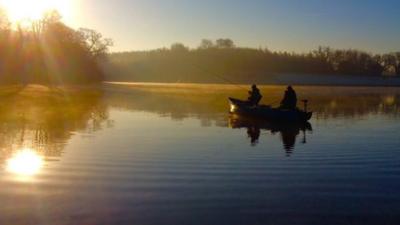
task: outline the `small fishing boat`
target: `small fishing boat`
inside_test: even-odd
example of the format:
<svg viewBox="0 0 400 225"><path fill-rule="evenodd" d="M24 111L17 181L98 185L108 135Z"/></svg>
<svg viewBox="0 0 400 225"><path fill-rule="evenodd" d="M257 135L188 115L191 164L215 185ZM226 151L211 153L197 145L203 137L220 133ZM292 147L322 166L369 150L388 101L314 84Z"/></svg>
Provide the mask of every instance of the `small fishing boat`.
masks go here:
<svg viewBox="0 0 400 225"><path fill-rule="evenodd" d="M230 113L235 114L245 115L251 117L264 119L273 121L292 122L304 122L308 121L312 118L313 112L307 112L307 101L304 101L305 105L305 111L298 109L292 110L277 108L272 108L271 106L263 105L254 106L245 101L233 98L229 98L230 104Z"/></svg>

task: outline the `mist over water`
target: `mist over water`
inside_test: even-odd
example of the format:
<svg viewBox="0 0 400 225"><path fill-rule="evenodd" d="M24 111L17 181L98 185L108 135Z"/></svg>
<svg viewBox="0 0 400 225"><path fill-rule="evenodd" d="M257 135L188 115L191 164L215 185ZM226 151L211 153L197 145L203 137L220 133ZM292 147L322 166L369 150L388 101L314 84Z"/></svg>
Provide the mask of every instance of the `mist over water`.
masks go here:
<svg viewBox="0 0 400 225"><path fill-rule="evenodd" d="M398 193L400 186L399 148L400 144L400 88L329 87L296 87L299 97L310 101L310 109L316 113L308 125L288 126L256 122L251 119L229 115L228 97L245 98L247 93L239 88L225 85L146 85L140 84L122 85L108 84L98 89L81 91L59 99L38 97L13 93L1 95L0 128L0 186L0 224L61 224L103 224L397 224L400 220L400 197ZM277 104L283 94L284 86L266 86L261 88L265 104Z"/></svg>

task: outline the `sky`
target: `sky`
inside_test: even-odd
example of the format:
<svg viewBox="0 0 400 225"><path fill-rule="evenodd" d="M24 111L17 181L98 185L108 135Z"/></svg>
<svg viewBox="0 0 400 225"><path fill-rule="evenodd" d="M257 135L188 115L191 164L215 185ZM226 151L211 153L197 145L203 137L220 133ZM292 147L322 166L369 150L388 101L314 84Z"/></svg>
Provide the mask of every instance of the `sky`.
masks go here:
<svg viewBox="0 0 400 225"><path fill-rule="evenodd" d="M307 52L320 46L330 46L334 48L348 48L359 49L377 53L400 51L400 1L396 0L230 0L75 0L73 18L65 22L74 27L86 27L95 29L114 40L115 44L111 51L145 50L165 47L169 47L172 43L179 42L192 47L197 47L202 39L232 38L237 46L246 47L267 48L271 50L282 51Z"/></svg>

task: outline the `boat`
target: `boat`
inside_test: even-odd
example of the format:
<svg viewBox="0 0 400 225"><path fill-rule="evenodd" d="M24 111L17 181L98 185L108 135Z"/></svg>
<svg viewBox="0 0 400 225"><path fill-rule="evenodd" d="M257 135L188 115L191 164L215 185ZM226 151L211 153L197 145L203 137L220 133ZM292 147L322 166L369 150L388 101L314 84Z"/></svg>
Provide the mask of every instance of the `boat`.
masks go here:
<svg viewBox="0 0 400 225"><path fill-rule="evenodd" d="M256 127L262 130L268 130L272 132L272 133L290 131L294 130L307 131L313 131L312 124L306 121L302 122L300 121L296 122L286 123L282 121L274 121L251 117L243 115L237 114L231 114L229 117L229 127L235 129L247 128L252 127Z"/></svg>
<svg viewBox="0 0 400 225"><path fill-rule="evenodd" d="M256 106L252 105L247 101L245 101L233 98L229 98L230 104L230 113L233 114L245 115L250 117L263 119L272 121L293 122L307 122L312 118L313 112L308 112L306 106L308 101L304 101L305 105L305 110L295 109L292 110L288 109L274 108L270 106L264 105L260 105Z"/></svg>

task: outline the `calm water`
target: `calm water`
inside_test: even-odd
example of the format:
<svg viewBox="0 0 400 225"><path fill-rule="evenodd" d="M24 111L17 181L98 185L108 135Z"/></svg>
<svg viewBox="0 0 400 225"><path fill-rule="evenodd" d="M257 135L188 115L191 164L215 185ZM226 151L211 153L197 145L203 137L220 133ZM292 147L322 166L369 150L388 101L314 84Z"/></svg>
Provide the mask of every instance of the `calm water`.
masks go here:
<svg viewBox="0 0 400 225"><path fill-rule="evenodd" d="M244 97L245 92L228 86L129 86L107 85L101 90L88 90L57 98L34 96L17 92L2 95L0 109L0 224L85 224L175 224L305 224L400 224L400 88L351 88L305 87L297 89L301 98L308 98L316 117L309 124L302 126L280 126L228 115L227 96ZM263 89L266 103L276 103L283 91L283 87L267 87Z"/></svg>

